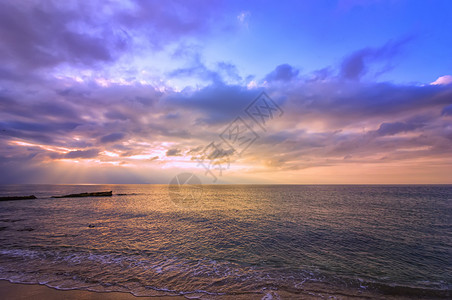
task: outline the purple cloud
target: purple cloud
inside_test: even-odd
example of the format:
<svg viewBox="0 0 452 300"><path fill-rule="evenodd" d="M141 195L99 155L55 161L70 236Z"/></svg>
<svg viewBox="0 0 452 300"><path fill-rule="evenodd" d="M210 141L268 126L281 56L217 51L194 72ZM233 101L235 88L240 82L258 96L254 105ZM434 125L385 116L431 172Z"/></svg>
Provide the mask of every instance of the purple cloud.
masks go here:
<svg viewBox="0 0 452 300"><path fill-rule="evenodd" d="M124 138L125 136L125 134L123 133L112 133L107 135L106 135L101 138L100 141L102 143L109 143L116 142Z"/></svg>
<svg viewBox="0 0 452 300"><path fill-rule="evenodd" d="M283 64L276 67L275 70L268 74L264 79L270 82L271 81L287 81L285 82L291 81L291 80L296 78L299 72L300 71L287 64Z"/></svg>
<svg viewBox="0 0 452 300"><path fill-rule="evenodd" d="M401 48L412 39L411 37L409 38L405 38L394 41L390 41L383 46L378 48L372 48L368 47L357 51L346 57L343 61L340 70L340 77L346 79L355 80L359 79L363 76L368 72L368 65L374 62L382 61L386 61L390 59L396 55L401 52ZM391 66L387 64L384 69L379 71L377 74L380 74L388 70Z"/></svg>
<svg viewBox="0 0 452 300"><path fill-rule="evenodd" d="M63 157L66 158L74 159L79 158L83 158L85 159L98 157L99 151L98 149L89 149L87 150L81 150L71 151L64 155Z"/></svg>
<svg viewBox="0 0 452 300"><path fill-rule="evenodd" d="M441 115L445 116L449 116L452 115L452 105L449 105L445 107L444 108L441 113Z"/></svg>
<svg viewBox="0 0 452 300"><path fill-rule="evenodd" d="M212 61L202 55L202 46L190 46L190 38L205 35L220 29L212 25L219 11L214 3L172 1L173 10L158 1L132 1L129 7L108 3L78 3L72 8L57 2L47 4L3 2L0 6L0 127L0 182L36 180L41 173L52 178L49 166L55 167L62 161L95 158L101 168L109 171L113 182L126 174L138 182L145 182L141 177L131 174L135 161L161 166L167 157L178 156L178 160L191 160L221 133L264 88L284 110L284 117L275 121L240 160L252 171L273 170L295 170L346 163L392 161L416 158L440 158L448 154L452 146L452 134L449 117L452 113L452 86L360 81L365 76L383 71L374 67L379 63L391 68L391 59L401 52L408 39L389 42L381 47L366 47L347 56L338 67L330 66L309 74L303 74L289 63L270 68L260 77L241 73L240 67L227 60ZM171 58L171 68L155 71L160 67L159 54L167 51ZM145 59L129 54L151 49L152 64L144 65ZM171 84L172 80L191 80L195 84L179 87ZM233 157L233 152L225 149L224 158ZM96 13L103 9L110 12L107 17ZM247 85L253 78L257 87Z"/></svg>
<svg viewBox="0 0 452 300"><path fill-rule="evenodd" d="M13 64L30 69L53 66L65 62L78 63L88 65L97 62L109 62L116 56L117 51L125 50L126 42L123 35L114 32L107 27L101 27L102 21L95 18L92 11L90 19L85 18L83 14L88 11L83 5L73 10L53 2L44 3L34 2L23 3L19 5L15 2L6 1L0 4L0 35L3 41L0 45L0 51L1 57L9 59L3 61L3 65L9 66ZM98 30L100 34L94 34L94 30L85 33L82 29L83 25L87 25ZM100 7L91 7L91 9L100 9Z"/></svg>
<svg viewBox="0 0 452 300"><path fill-rule="evenodd" d="M382 136L389 135L395 135L395 134L407 132L415 130L421 128L425 126L425 124L419 123L396 122L395 122L391 123L382 123L379 128L376 132L377 134Z"/></svg>

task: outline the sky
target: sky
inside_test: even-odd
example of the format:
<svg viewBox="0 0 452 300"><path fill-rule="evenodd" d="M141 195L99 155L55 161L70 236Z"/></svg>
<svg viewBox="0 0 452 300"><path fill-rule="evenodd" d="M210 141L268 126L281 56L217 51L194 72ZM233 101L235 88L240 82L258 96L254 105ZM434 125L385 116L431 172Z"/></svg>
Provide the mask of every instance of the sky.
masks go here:
<svg viewBox="0 0 452 300"><path fill-rule="evenodd" d="M32 1L0 0L0 184L45 183L56 184L149 183L166 184L180 173L192 173L204 183L344 184L452 184L452 17L452 1L381 0L257 1Z"/></svg>

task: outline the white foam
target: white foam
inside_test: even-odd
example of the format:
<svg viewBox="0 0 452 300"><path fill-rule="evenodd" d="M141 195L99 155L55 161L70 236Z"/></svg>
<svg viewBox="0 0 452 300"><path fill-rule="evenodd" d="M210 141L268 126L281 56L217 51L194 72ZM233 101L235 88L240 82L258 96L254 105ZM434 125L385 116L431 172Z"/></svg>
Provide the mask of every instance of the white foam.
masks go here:
<svg viewBox="0 0 452 300"><path fill-rule="evenodd" d="M278 293L274 291L269 291L271 292L267 292L261 299L262 300L271 300L276 299L274 300L279 300L281 299Z"/></svg>

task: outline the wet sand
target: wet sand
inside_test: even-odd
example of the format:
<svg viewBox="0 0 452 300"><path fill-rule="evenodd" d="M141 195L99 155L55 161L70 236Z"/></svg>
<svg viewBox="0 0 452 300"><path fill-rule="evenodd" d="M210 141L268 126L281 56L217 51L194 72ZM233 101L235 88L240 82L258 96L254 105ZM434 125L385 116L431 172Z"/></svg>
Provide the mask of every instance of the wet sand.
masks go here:
<svg viewBox="0 0 452 300"><path fill-rule="evenodd" d="M11 283L5 280L0 280L0 294L2 299L15 300L59 300L63 299L68 300L95 300L99 299L106 300L126 300L149 299L155 299L155 297L136 297L129 293L113 292L108 292L102 293L78 290L66 290L64 291L51 288L43 285L25 284L21 284ZM187 299L181 296L176 296L172 297L156 297L160 300L168 300Z"/></svg>
<svg viewBox="0 0 452 300"><path fill-rule="evenodd" d="M80 290L58 290L44 285L11 283L5 280L0 280L0 295L1 299L16 300L62 300L60 299L69 300L136 300L147 299L170 300L199 299L196 295L178 296L157 296L151 297L141 296L137 297L129 293L117 292L96 292ZM328 292L323 284L314 284L300 293L292 293L285 291L277 291L268 290L267 292L255 294L256 293L229 295L219 295L214 297L214 299L225 300L276 299L304 299L308 300L327 299L341 299L345 300L366 299L376 299L380 300L387 299L399 300L418 299L446 299L443 297L426 297L421 296L386 295L367 291L363 292L357 292L353 290L331 288ZM208 296L201 299L211 299Z"/></svg>

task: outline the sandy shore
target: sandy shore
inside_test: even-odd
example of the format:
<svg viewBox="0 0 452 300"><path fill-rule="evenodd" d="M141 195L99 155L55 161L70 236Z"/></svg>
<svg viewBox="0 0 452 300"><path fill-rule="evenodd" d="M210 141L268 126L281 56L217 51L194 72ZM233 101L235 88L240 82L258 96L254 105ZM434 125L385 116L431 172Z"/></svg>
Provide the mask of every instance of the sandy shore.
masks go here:
<svg viewBox="0 0 452 300"><path fill-rule="evenodd" d="M0 299L17 300L81 300L139 300L143 299L174 300L180 300L195 299L194 295L190 295L189 297L177 296L136 297L129 293L115 292L94 292L79 290L57 290L43 285L11 283L5 280L0 280ZM300 293L295 294L283 291L279 291L275 292L270 290L264 293L227 295L216 296L214 299L223 300L238 300L285 299L289 300L302 299L310 300L327 299L333 298L334 299L352 300L361 299L374 299L383 300L392 299L397 300L420 299L445 299L448 297L442 297L415 295L408 296L400 295L386 295L367 291L357 292L355 290L339 289L332 288L327 292L322 285L314 284Z"/></svg>
<svg viewBox="0 0 452 300"><path fill-rule="evenodd" d="M106 300L126 300L149 299L155 299L155 297L136 297L129 293L111 292L101 293L78 290L72 290L64 291L58 290L42 285L17 284L4 280L0 280L0 294L2 299L15 300L59 300L63 299L68 300L95 300L99 299ZM166 300L187 299L181 296L175 297L158 297L159 300Z"/></svg>

